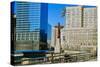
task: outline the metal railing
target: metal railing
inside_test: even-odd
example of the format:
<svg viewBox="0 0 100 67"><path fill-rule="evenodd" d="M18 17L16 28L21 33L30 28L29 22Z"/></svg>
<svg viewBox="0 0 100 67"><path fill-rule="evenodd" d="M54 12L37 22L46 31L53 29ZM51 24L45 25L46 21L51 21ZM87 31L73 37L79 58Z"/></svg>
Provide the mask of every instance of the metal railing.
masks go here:
<svg viewBox="0 0 100 67"><path fill-rule="evenodd" d="M69 54L63 54L57 53L59 54L51 53L50 54L46 54L46 55L50 55L45 57L31 58L23 58L19 60L16 60L15 63L20 62L21 65L28 64L46 64L50 63L48 64L53 63L61 63L74 62L78 62L85 61L96 60L96 56L95 56L90 53L86 53L82 54L82 53L71 54L67 55Z"/></svg>

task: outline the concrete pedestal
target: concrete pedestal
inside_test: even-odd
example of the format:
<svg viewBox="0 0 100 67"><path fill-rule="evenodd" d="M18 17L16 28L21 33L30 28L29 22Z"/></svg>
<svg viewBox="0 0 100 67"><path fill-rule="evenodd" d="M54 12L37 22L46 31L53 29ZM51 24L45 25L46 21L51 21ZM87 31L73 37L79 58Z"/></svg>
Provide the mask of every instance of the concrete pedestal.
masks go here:
<svg viewBox="0 0 100 67"><path fill-rule="evenodd" d="M56 53L60 53L60 46L59 39L56 39L56 43L54 48L55 48L54 52Z"/></svg>

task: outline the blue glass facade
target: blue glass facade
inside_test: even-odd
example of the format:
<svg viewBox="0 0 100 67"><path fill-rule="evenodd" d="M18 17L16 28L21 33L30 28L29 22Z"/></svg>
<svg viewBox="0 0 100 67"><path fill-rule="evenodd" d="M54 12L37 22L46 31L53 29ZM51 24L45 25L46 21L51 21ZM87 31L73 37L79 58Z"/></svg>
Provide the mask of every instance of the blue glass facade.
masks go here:
<svg viewBox="0 0 100 67"><path fill-rule="evenodd" d="M16 50L42 50L46 49L47 43L47 32L48 16L48 4L44 3L39 3L25 2L15 1L11 3L12 7L11 5L11 13L15 16L16 20ZM19 44L21 45L18 45Z"/></svg>
<svg viewBox="0 0 100 67"><path fill-rule="evenodd" d="M17 2L16 5L16 17L17 15L16 22L17 22L16 25L16 32L28 32L35 31L39 31L40 27L40 16L41 8L41 4L37 3L32 4L34 3L31 3L27 2L29 3L25 2Z"/></svg>

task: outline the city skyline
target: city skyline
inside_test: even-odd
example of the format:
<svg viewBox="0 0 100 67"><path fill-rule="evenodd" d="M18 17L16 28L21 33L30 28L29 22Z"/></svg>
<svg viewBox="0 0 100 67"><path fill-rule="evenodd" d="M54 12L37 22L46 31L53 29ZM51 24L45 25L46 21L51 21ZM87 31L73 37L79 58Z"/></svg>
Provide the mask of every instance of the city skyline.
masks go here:
<svg viewBox="0 0 100 67"><path fill-rule="evenodd" d="M48 63L59 63L66 62L64 63L71 62L88 61L93 60L97 60L97 7L95 6L82 5L68 4L60 4L44 3L30 2L18 1L15 1L11 2L11 64L14 65L19 65L36 64L43 63L41 64Z"/></svg>
<svg viewBox="0 0 100 67"><path fill-rule="evenodd" d="M65 7L69 7L69 6L79 6L78 4L56 4L56 3L46 3L46 4L48 4L48 22L51 26L57 25L58 22L60 22L61 23L61 25L64 25L65 21L64 20L66 19L64 17L62 17L62 12L63 12L63 10ZM91 7L96 7L96 6L92 6L92 5L80 5L86 8L88 8L88 7L91 8ZM39 2L33 2L33 3L39 3ZM15 11L11 13L17 13ZM24 1L20 1L20 2L24 2ZM56 19L53 19L56 18ZM15 7L16 8L16 6ZM17 1L18 2L18 1ZM45 3L44 4L45 4ZM55 8L56 8L56 9ZM13 9L14 10L14 9Z"/></svg>
<svg viewBox="0 0 100 67"><path fill-rule="evenodd" d="M65 19L62 15L63 10L68 7L73 6L80 6L80 5L74 4L54 4L48 3L48 23L52 25L53 26L57 25L59 21L61 24L62 25L64 26L65 24ZM95 7L97 6L84 5L81 5L82 6L86 8L87 8L90 7L88 8Z"/></svg>

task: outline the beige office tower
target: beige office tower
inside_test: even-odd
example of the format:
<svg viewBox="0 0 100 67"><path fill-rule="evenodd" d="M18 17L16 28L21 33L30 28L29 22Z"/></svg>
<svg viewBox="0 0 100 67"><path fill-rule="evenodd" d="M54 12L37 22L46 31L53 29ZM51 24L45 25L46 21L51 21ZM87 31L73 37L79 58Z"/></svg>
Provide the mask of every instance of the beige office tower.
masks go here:
<svg viewBox="0 0 100 67"><path fill-rule="evenodd" d="M66 16L65 14L66 18L66 24L67 26L65 27L70 28L77 27L81 27L81 23L82 17L81 18L82 14L82 7L80 6L69 6L71 7L66 7Z"/></svg>
<svg viewBox="0 0 100 67"><path fill-rule="evenodd" d="M64 44L64 49L67 50L78 51L83 52L96 53L97 43L97 7L93 6L88 7L84 6L68 6L70 7L66 7L66 13L65 18L66 16L66 22L65 22L66 24L63 31L65 33L64 36L66 37L64 37L65 39L63 40Z"/></svg>
<svg viewBox="0 0 100 67"><path fill-rule="evenodd" d="M82 8L84 9L83 14L83 26L86 28L95 28L93 29L97 28L97 8L95 7L89 7L91 8L87 7L89 8Z"/></svg>

